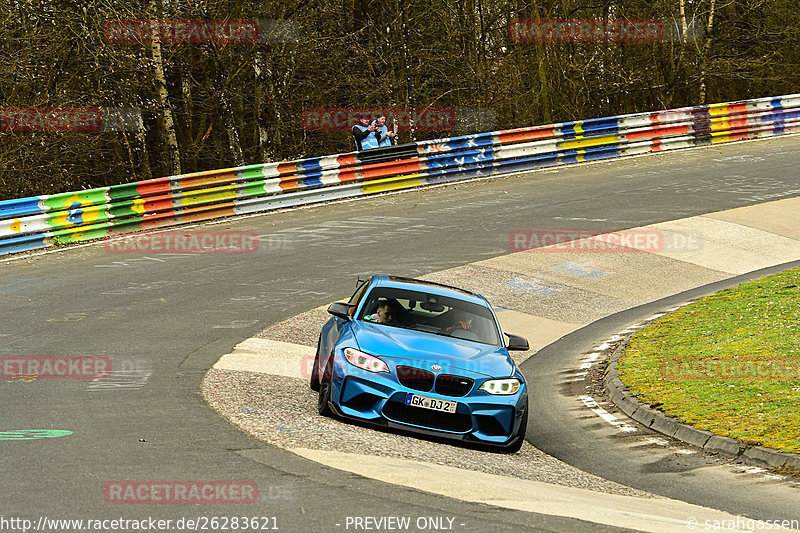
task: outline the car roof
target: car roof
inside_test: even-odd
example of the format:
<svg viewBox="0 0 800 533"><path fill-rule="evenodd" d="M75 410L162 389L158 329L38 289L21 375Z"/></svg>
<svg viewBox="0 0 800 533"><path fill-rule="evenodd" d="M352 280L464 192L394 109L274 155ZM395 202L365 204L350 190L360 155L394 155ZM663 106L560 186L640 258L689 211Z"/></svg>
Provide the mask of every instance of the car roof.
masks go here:
<svg viewBox="0 0 800 533"><path fill-rule="evenodd" d="M481 295L459 288L447 285L429 281L397 276L377 275L372 278L373 286L388 287L420 291L441 296L445 296L471 302L485 306L490 307L488 301Z"/></svg>

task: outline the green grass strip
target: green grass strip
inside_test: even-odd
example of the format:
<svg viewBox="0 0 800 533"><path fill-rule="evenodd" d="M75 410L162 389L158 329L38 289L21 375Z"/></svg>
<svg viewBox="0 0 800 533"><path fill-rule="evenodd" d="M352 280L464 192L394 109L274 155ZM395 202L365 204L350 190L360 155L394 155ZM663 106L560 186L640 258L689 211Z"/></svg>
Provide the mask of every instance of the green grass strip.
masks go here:
<svg viewBox="0 0 800 533"><path fill-rule="evenodd" d="M800 453L800 267L727 289L664 316L634 335L619 362L620 378L639 399L696 428L785 452Z"/></svg>

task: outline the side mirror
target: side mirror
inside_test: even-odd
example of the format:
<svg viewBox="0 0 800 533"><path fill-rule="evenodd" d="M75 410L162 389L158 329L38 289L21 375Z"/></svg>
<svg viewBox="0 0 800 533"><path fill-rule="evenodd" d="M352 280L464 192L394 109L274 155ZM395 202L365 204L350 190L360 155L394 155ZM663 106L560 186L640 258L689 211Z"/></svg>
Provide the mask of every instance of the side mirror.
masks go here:
<svg viewBox="0 0 800 533"><path fill-rule="evenodd" d="M348 320L351 319L350 312L354 306L354 304L347 303L343 302L334 302L328 307L327 312L334 316Z"/></svg>
<svg viewBox="0 0 800 533"><path fill-rule="evenodd" d="M507 333L505 333L509 340L506 348L510 351L526 351L530 349L528 341L523 337Z"/></svg>

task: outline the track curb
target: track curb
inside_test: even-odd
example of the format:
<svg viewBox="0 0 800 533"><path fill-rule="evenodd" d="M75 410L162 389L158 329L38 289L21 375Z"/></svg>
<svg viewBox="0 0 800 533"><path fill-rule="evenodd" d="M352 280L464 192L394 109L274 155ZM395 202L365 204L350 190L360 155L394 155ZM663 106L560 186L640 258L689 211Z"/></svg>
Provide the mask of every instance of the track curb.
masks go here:
<svg viewBox="0 0 800 533"><path fill-rule="evenodd" d="M759 467L774 468L788 467L800 471L800 454L781 452L771 448L749 445L742 441L728 437L717 435L681 422L650 406L632 395L620 378L618 370L618 361L634 332L626 335L611 356L603 378L603 382L611 401L624 413L629 417L652 430L690 445L701 448L705 451L739 459L748 464Z"/></svg>

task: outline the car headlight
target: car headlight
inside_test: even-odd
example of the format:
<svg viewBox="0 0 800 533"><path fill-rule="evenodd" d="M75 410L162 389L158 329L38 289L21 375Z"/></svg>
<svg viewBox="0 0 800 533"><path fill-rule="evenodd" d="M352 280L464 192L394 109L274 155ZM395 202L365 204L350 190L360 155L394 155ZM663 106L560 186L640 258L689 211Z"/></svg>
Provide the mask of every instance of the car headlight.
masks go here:
<svg viewBox="0 0 800 533"><path fill-rule="evenodd" d="M343 352L346 359L349 363L357 367L374 373L389 372L388 365L382 360L376 357L352 348L345 348Z"/></svg>
<svg viewBox="0 0 800 533"><path fill-rule="evenodd" d="M515 394L519 389L522 383L517 379L512 378L508 379L501 379L489 380L483 383L479 388L490 394L497 395L510 395Z"/></svg>

